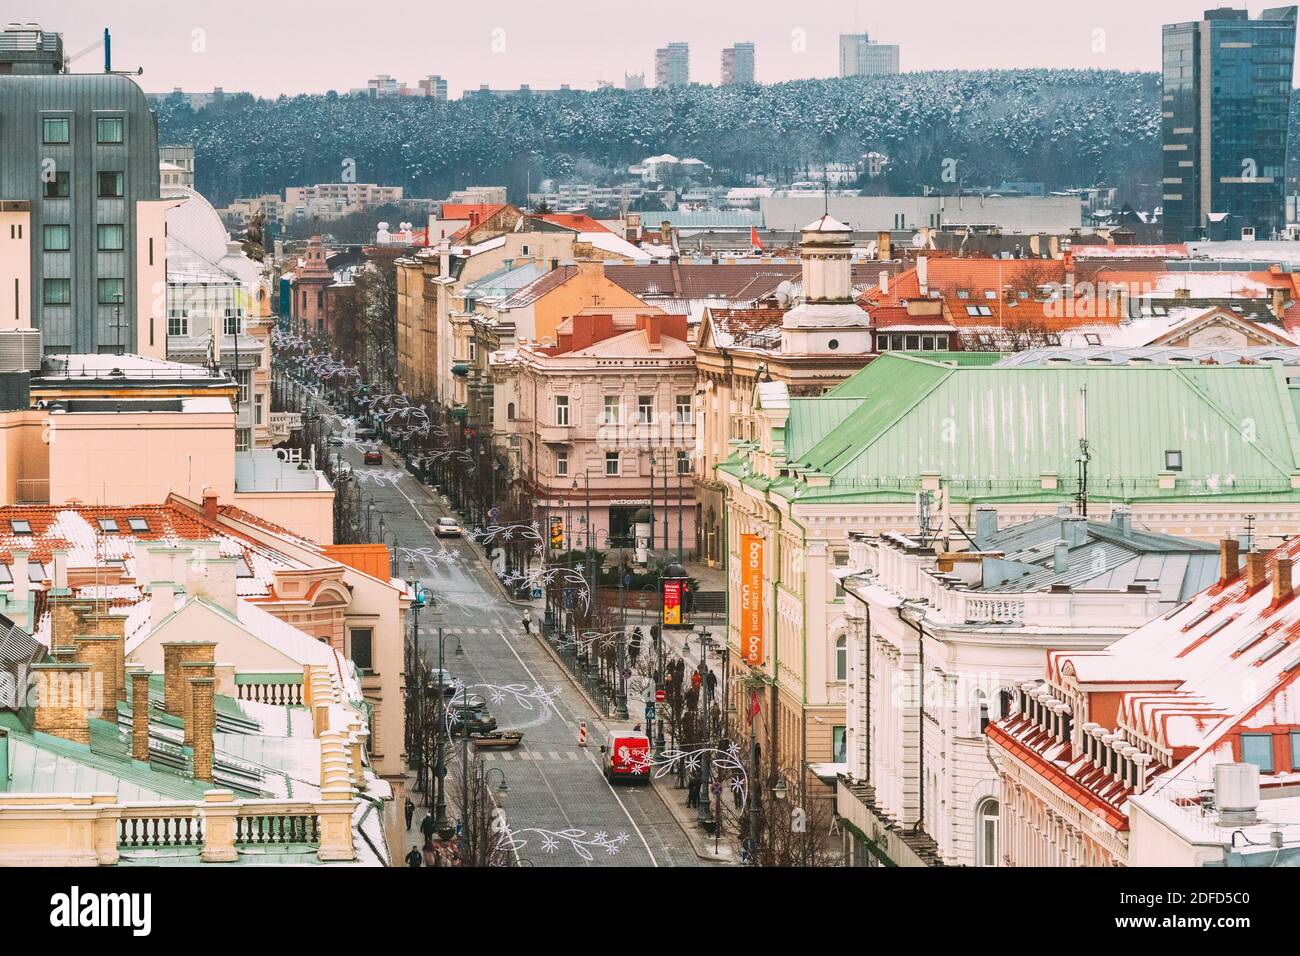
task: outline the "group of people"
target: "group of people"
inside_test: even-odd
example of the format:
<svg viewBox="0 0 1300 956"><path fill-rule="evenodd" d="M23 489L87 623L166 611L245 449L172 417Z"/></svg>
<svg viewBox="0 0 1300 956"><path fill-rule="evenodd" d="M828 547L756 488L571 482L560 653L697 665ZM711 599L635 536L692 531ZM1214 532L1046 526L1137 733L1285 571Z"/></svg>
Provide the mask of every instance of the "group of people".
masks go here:
<svg viewBox="0 0 1300 956"><path fill-rule="evenodd" d="M436 839L436 822L432 813L426 813L420 824L420 830L424 841L422 847L414 843L405 858L406 866L410 868L460 865L459 837L455 836L448 840ZM411 828L416 808L415 804L408 798L405 803L405 817L407 829Z"/></svg>

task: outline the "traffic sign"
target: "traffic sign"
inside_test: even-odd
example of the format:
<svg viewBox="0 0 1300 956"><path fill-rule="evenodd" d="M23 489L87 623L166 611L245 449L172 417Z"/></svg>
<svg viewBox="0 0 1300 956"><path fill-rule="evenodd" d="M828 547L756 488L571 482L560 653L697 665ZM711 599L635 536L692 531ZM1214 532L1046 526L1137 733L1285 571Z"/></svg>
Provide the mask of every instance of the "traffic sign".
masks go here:
<svg viewBox="0 0 1300 956"><path fill-rule="evenodd" d="M666 699L666 694L664 689L658 688L655 693L655 698L656 702L663 703Z"/></svg>
<svg viewBox="0 0 1300 956"><path fill-rule="evenodd" d="M656 708L654 703L647 703L645 709L645 720L650 723L656 719Z"/></svg>

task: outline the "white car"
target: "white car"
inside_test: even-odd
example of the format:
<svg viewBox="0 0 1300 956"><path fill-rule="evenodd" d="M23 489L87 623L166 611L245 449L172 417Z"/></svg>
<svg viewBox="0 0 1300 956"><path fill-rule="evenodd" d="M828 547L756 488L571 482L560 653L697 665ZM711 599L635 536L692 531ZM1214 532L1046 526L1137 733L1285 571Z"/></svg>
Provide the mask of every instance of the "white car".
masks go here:
<svg viewBox="0 0 1300 956"><path fill-rule="evenodd" d="M435 532L438 537L452 536L457 537L462 535L463 531L461 527L456 520L450 517L439 517L435 524Z"/></svg>

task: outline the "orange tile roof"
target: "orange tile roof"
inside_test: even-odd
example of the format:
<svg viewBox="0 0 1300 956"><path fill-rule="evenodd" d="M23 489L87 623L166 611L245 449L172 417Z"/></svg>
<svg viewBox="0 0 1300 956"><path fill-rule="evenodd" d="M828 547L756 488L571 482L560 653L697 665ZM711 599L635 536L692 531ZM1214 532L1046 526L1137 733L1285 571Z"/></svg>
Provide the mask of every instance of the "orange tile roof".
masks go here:
<svg viewBox="0 0 1300 956"><path fill-rule="evenodd" d="M548 213L532 216L534 218L575 230L579 232L613 232L598 221L584 214Z"/></svg>

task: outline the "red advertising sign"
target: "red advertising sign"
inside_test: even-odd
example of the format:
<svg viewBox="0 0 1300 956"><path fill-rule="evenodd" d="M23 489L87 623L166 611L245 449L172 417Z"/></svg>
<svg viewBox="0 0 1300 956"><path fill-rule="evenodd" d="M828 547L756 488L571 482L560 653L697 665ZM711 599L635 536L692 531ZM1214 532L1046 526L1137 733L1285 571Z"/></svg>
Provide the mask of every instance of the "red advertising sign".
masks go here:
<svg viewBox="0 0 1300 956"><path fill-rule="evenodd" d="M662 622L666 626L680 626L683 622L682 601L685 579L681 578L663 578Z"/></svg>
<svg viewBox="0 0 1300 956"><path fill-rule="evenodd" d="M763 541L756 535L743 533L740 537L740 580L739 621L741 652L744 661L753 667L763 664Z"/></svg>

